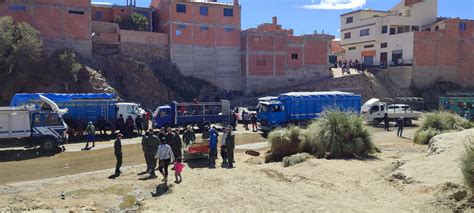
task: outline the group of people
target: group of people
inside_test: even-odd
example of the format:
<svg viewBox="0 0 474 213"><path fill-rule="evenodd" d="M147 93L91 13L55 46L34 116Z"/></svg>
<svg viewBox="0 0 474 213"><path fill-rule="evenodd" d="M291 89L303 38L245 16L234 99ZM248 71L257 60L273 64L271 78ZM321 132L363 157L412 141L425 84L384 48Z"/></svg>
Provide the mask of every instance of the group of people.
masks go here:
<svg viewBox="0 0 474 213"><path fill-rule="evenodd" d="M346 73L350 74L350 69L356 69L357 71L361 71L365 70L365 65L363 62L361 63L357 60L354 61L350 60L349 61L345 60L343 61L337 61L339 62L334 64L334 68L342 68L342 74Z"/></svg>
<svg viewBox="0 0 474 213"><path fill-rule="evenodd" d="M397 136L402 137L403 131L405 124L405 120L403 116L402 116L396 120L397 128ZM388 113L385 113L384 116L383 121L384 119L384 128L386 131L390 131L389 126L389 118Z"/></svg>
<svg viewBox="0 0 474 213"><path fill-rule="evenodd" d="M143 174L149 174L148 178L152 179L157 177L155 171L158 163L158 169L163 177L162 182L168 182L169 166L172 165L175 172L175 182L178 183L182 181L181 173L184 167L183 160L183 143L187 147L197 142L195 132L189 125L184 132L181 140L181 138L178 129L167 128L169 129L162 128L157 133L150 128L144 135L141 143L147 168ZM233 168L234 159L235 137L231 127L226 127L221 139L221 156L223 160L222 165L228 168ZM205 127L202 136L202 141L209 141L209 167L215 167L215 162L217 158L217 150L219 139L219 134L214 125L211 128ZM122 164L121 139L123 138L123 134L119 133L114 145L115 149L115 156L117 161L116 165L115 174L109 178L114 178L120 176L120 168Z"/></svg>
<svg viewBox="0 0 474 213"><path fill-rule="evenodd" d="M244 110L243 110L241 114L241 117L243 125L245 129L245 130L249 130L249 125L251 122L252 126L252 131L254 132L258 131L258 127L257 120L258 122L257 115L254 113L250 114L250 113Z"/></svg>

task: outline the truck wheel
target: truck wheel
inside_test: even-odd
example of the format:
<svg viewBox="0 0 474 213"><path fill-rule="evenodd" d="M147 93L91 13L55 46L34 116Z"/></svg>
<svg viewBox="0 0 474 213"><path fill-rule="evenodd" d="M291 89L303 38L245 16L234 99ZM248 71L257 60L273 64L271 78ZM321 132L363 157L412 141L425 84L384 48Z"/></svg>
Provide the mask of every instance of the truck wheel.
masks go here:
<svg viewBox="0 0 474 213"><path fill-rule="evenodd" d="M412 120L410 119L405 119L404 122L405 125L408 126L412 126Z"/></svg>
<svg viewBox="0 0 474 213"><path fill-rule="evenodd" d="M374 119L372 123L373 126L376 127L380 124L381 120L377 119Z"/></svg>
<svg viewBox="0 0 474 213"><path fill-rule="evenodd" d="M47 152L52 151L54 151L57 147L57 142L50 138L46 138L42 140L41 141L41 148L42 150Z"/></svg>

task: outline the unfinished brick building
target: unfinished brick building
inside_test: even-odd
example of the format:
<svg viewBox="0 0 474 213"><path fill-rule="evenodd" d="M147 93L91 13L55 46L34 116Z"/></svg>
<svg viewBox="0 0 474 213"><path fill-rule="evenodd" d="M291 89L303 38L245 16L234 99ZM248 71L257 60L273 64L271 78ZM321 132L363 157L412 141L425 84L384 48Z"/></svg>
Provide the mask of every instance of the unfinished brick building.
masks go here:
<svg viewBox="0 0 474 213"><path fill-rule="evenodd" d="M12 16L15 22L27 22L39 31L41 37L44 43L44 48L47 53L50 53L57 49L64 48L72 48L86 56L90 56L92 50L91 27L91 5L90 0L5 0L0 2L0 16Z"/></svg>
<svg viewBox="0 0 474 213"><path fill-rule="evenodd" d="M114 5L99 3L93 3L91 7L92 13L92 20L100 22L116 22L118 23L122 20L129 19L132 13L137 13L143 15L148 21L149 25L146 31L156 31L154 28L155 24L154 21L156 17L156 11L154 8L138 7L136 6L135 2L128 2L127 0L126 5Z"/></svg>
<svg viewBox="0 0 474 213"><path fill-rule="evenodd" d="M414 39L414 57L413 84L419 88L427 88L438 82L451 82L463 87L474 87L474 65L473 61L474 57L474 20L448 19L434 24L422 32L415 32Z"/></svg>
<svg viewBox="0 0 474 213"><path fill-rule="evenodd" d="M157 9L158 19L159 31L168 33L169 37L170 59L177 64L181 71L186 76L191 76L206 80L220 88L232 90L241 90L240 61L240 37L241 23L240 12L241 8L237 0L231 4L212 1L168 0L152 0L150 6Z"/></svg>
<svg viewBox="0 0 474 213"><path fill-rule="evenodd" d="M245 93L260 92L271 90L272 88L292 86L310 82L316 80L329 77L329 65L328 56L330 52L330 43L334 36L323 34L313 34L298 36L293 36L293 30L282 29L282 26L277 23L277 17L273 17L272 23L265 23L253 28L243 31L241 35L242 43L241 47L242 51L241 61L243 81L243 88L245 88Z"/></svg>

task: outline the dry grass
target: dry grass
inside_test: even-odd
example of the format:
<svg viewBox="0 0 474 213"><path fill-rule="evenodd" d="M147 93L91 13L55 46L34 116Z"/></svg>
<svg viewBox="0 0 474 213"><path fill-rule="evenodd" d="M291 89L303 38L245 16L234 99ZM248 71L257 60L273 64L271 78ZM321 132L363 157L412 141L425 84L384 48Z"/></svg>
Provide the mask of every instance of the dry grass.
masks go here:
<svg viewBox="0 0 474 213"><path fill-rule="evenodd" d="M290 156L284 157L282 162L284 167L292 166L293 165L304 162L305 161L308 159L314 158L315 157L307 153L299 153Z"/></svg>
<svg viewBox="0 0 474 213"><path fill-rule="evenodd" d="M435 136L444 132L459 131L473 127L473 126L470 122L456 114L445 112L438 111L434 113L429 113L423 116L421 125L415 134L414 142L418 144L428 144L431 139Z"/></svg>
<svg viewBox="0 0 474 213"><path fill-rule="evenodd" d="M298 153L299 149L299 145L301 141L300 136L302 131L300 127L292 126L288 128L280 128L273 131L268 135L270 146L270 150L272 157L275 161L281 161L284 157L292 155Z"/></svg>
<svg viewBox="0 0 474 213"><path fill-rule="evenodd" d="M466 184L473 189L474 187L474 144L470 143L470 144L466 146L466 149L461 159L461 168Z"/></svg>

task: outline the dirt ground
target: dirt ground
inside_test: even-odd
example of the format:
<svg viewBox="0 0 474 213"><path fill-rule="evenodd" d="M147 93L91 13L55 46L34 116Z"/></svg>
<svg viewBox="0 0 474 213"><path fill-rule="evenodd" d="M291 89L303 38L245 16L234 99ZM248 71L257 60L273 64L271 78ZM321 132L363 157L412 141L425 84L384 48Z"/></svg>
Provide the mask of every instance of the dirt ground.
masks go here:
<svg viewBox="0 0 474 213"><path fill-rule="evenodd" d="M124 160L123 174L114 181L106 177L112 174L115 161L112 148L105 146L97 150L83 151L69 151L52 156L46 156L16 161L0 162L0 212L4 210L66 210L105 211L124 210L180 212L199 211L221 211L254 212L275 211L282 212L293 211L396 212L449 212L451 209L433 200L433 189L426 186L410 189L387 179L397 167L398 163L423 158L426 154L427 146L413 145L414 128L405 128L405 138L398 138L395 131L386 132L381 128L370 128L374 136L374 141L382 152L377 154L376 158L361 160L348 159L338 160L313 159L291 167L284 167L279 163L263 164L263 157L254 157L244 154L245 149L237 150L235 168L231 169L219 168L213 169L207 168L205 160L189 162L183 172L183 182L178 184L171 181L167 184L161 183L161 178L147 179L142 175L137 175L145 169L143 157L140 146L135 139L123 146ZM237 145L259 143L267 141L257 133L237 133ZM258 150L263 155L267 147L262 147ZM64 192L65 198L59 196ZM108 141L102 144L112 144Z"/></svg>

